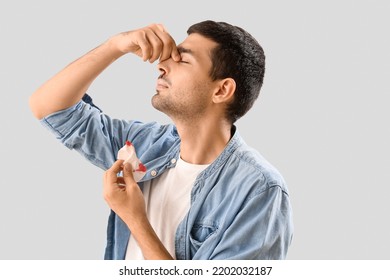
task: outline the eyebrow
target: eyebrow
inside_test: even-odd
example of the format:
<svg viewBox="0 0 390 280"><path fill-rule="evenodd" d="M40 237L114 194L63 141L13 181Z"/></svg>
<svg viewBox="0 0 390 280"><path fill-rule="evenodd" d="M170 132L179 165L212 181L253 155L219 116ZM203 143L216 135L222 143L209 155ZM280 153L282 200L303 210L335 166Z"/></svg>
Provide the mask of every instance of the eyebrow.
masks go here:
<svg viewBox="0 0 390 280"><path fill-rule="evenodd" d="M185 48L181 46L178 46L177 49L180 54L183 53L187 53L193 56L194 56L194 52L190 49Z"/></svg>

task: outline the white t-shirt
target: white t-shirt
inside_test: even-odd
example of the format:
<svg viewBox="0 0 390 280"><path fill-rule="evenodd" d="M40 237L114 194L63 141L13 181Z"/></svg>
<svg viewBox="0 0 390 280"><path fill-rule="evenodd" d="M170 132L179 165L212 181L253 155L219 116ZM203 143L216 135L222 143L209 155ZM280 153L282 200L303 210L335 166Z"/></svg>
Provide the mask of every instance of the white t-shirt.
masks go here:
<svg viewBox="0 0 390 280"><path fill-rule="evenodd" d="M148 219L157 235L173 258L176 258L175 253L175 235L177 227L189 210L190 204L190 195L195 180L199 173L205 169L209 165L201 165L191 164L184 161L179 157L176 166L163 173L162 175L155 179L144 183L144 195ZM142 252L134 238L130 235L125 259L132 260L144 260Z"/></svg>

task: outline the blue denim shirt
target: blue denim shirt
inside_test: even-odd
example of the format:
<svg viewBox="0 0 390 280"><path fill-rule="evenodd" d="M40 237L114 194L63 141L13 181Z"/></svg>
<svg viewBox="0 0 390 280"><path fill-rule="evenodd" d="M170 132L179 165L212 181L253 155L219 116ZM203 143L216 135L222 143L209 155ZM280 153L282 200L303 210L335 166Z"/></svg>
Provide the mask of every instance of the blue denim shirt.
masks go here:
<svg viewBox="0 0 390 280"><path fill-rule="evenodd" d="M196 178L191 194L191 203L189 211L177 229L175 239L176 259L285 259L293 234L292 211L286 184L279 172L256 151L245 144L238 132L234 130L234 135L218 158ZM109 169L116 159L117 152L128 139L134 144L138 156L147 168L147 173L139 183L141 190L144 181L151 180L162 174L166 170L175 166L175 159L179 158L180 138L174 125L161 125L155 122L149 123L113 119L102 113L95 105L81 101L74 106L41 119L41 123L51 130L66 147L77 150L89 161L104 170ZM126 225L112 210L108 222L105 259L124 259L128 241L131 233Z"/></svg>

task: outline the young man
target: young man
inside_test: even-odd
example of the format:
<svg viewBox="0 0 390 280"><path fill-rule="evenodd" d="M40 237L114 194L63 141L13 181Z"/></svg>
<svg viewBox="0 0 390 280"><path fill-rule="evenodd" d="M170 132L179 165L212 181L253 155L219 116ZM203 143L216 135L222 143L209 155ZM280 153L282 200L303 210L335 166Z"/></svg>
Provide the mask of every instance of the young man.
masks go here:
<svg viewBox="0 0 390 280"><path fill-rule="evenodd" d="M235 121L249 110L258 96L263 81L265 60L262 48L252 36L242 29L223 22L204 21L193 25L188 29L188 36L178 47L162 25L154 24L144 28L115 35L101 45L69 65L44 84L31 96L30 105L34 115L70 149L75 149L93 163L106 171L104 178L104 197L112 210L109 219L105 259L285 259L293 231L292 216L287 187L280 173L258 153L246 145L234 126ZM160 73L152 101L153 106L169 116L175 124L165 125L113 119L101 112L84 93L96 77L113 62L127 53L135 54L150 62L159 61L157 66ZM140 159L147 168L147 173L137 184L134 180L131 167L116 158L117 153L127 140L132 142ZM117 176L122 171L123 177Z"/></svg>

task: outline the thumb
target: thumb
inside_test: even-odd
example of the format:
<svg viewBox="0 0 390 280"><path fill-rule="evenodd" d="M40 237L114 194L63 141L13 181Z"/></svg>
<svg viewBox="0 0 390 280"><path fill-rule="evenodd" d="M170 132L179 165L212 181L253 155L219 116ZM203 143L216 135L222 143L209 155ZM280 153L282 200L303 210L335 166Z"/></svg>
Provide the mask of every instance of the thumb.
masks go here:
<svg viewBox="0 0 390 280"><path fill-rule="evenodd" d="M135 183L136 183L134 179L133 173L133 169L130 163L126 162L124 165L123 172L123 178L125 182L126 186L129 186Z"/></svg>

